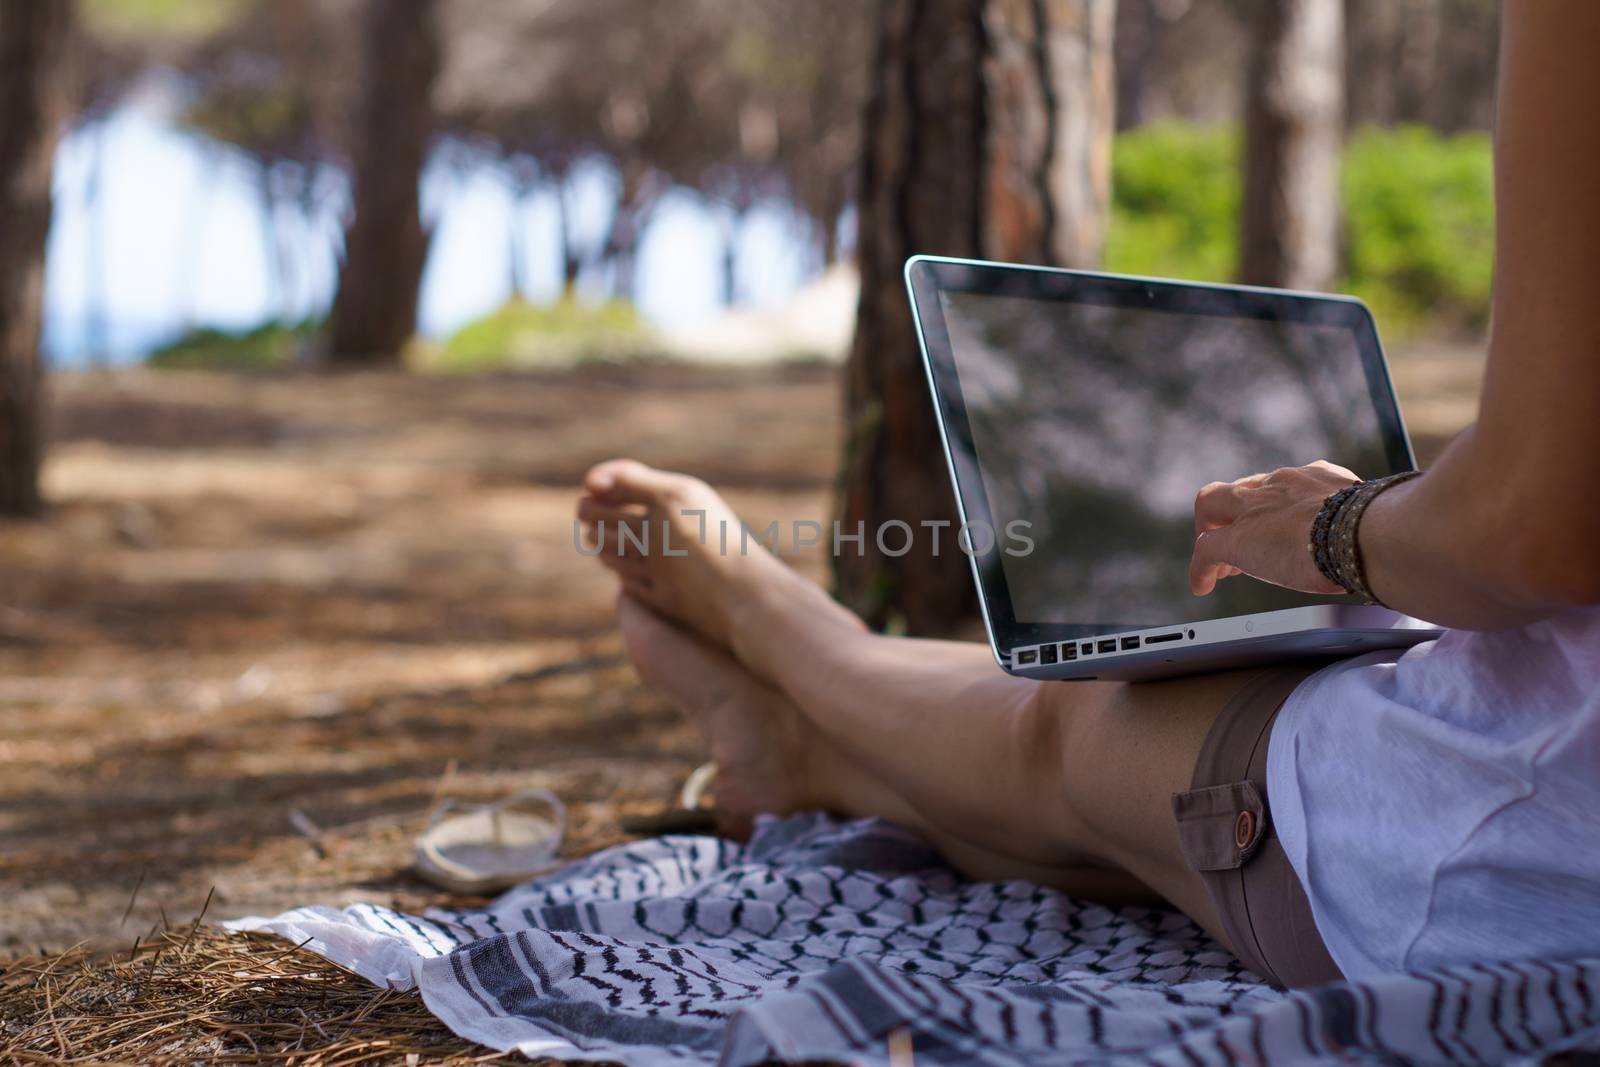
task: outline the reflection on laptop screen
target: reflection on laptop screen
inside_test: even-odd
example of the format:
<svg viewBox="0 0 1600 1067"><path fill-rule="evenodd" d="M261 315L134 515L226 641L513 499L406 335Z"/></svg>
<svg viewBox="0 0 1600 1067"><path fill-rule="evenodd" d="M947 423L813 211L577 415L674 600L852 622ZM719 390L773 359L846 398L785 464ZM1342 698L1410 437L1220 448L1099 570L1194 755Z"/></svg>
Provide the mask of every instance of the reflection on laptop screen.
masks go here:
<svg viewBox="0 0 1600 1067"><path fill-rule="evenodd" d="M1188 591L1187 570L1194 540L1193 501L1203 484L1327 458L1369 478L1389 473L1390 466L1356 336L1342 327L946 291L940 293L979 469L997 531L1016 519L1031 523L1032 553L1000 556L1017 621L1142 627L1236 615L1330 601L1240 577L1223 583L1211 597L1195 598Z"/></svg>

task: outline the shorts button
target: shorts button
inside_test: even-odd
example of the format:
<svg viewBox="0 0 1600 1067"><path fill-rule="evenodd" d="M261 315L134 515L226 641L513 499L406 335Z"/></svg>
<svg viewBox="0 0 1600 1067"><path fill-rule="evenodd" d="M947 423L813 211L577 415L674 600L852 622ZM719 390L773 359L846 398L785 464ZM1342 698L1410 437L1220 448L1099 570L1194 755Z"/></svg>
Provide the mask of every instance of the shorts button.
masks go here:
<svg viewBox="0 0 1600 1067"><path fill-rule="evenodd" d="M1257 823L1255 814L1249 810L1239 811L1235 824L1235 846L1242 850L1248 847L1255 837Z"/></svg>

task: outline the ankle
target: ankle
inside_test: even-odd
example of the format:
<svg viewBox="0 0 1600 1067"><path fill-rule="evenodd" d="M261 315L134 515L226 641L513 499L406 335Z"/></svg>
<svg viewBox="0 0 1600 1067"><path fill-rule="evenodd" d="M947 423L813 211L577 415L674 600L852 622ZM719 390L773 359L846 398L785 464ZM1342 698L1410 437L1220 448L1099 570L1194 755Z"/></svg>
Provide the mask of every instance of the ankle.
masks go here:
<svg viewBox="0 0 1600 1067"><path fill-rule="evenodd" d="M791 704L789 708L790 719L783 727L786 772L791 784L791 809L798 811L822 811L842 814L844 793L836 782L843 757L818 727L798 706Z"/></svg>
<svg viewBox="0 0 1600 1067"><path fill-rule="evenodd" d="M819 585L791 572L792 581L764 583L736 600L729 611L730 641L735 657L756 675L776 682L784 673L784 668L820 640L829 643L862 635L867 630L861 620L835 601Z"/></svg>

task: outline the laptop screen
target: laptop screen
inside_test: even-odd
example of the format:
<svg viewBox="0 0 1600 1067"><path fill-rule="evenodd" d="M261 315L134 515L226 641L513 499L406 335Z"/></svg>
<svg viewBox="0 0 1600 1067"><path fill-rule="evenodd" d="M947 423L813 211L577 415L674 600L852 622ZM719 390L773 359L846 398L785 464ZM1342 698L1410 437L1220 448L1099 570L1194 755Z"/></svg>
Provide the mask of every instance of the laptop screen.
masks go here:
<svg viewBox="0 0 1600 1067"><path fill-rule="evenodd" d="M1379 422L1373 382L1355 330L1347 324L1148 307L940 289L939 298L966 417L966 434L951 449L970 449L988 504L989 519L1009 550L996 553L1010 596L1011 616L1017 624L1071 624L1076 633L1102 632L1253 613L1336 600L1284 590L1244 576L1226 581L1208 598L1190 595L1187 574L1194 538L1193 499L1202 485L1325 458L1371 478L1391 472L1394 452ZM1033 548L1006 536L1007 529L1025 533Z"/></svg>

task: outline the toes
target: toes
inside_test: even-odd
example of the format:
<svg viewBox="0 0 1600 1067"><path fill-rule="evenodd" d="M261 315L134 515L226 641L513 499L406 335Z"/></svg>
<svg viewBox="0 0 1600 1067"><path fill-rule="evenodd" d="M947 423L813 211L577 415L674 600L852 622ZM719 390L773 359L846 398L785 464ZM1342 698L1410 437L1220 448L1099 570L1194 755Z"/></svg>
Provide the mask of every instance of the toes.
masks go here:
<svg viewBox="0 0 1600 1067"><path fill-rule="evenodd" d="M584 523L591 526L600 523L612 524L635 520L643 520L647 517L636 509L623 508L593 496L586 495L580 498L577 507L577 517Z"/></svg>
<svg viewBox="0 0 1600 1067"><path fill-rule="evenodd" d="M607 504L639 504L651 506L691 497L699 483L684 474L658 470L631 459L619 459L602 463L591 469L585 477L584 488L590 495Z"/></svg>
<svg viewBox="0 0 1600 1067"><path fill-rule="evenodd" d="M600 564L617 575L625 585L638 585L643 591L654 592L648 560L637 554L624 554L608 548L595 557Z"/></svg>
<svg viewBox="0 0 1600 1067"><path fill-rule="evenodd" d="M584 533L583 547L602 556L630 555L646 555L649 549L650 521L648 515L637 510L616 507L585 495L578 503L577 516Z"/></svg>

